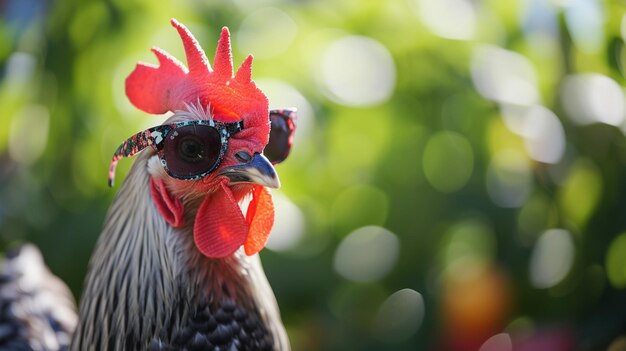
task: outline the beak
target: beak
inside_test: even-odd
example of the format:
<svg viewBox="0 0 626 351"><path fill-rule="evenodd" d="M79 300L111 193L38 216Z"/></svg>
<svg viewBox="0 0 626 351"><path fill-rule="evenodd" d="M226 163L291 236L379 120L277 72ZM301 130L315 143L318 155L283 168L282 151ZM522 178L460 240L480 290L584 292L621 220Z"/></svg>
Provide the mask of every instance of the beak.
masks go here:
<svg viewBox="0 0 626 351"><path fill-rule="evenodd" d="M275 170L271 163L263 154L255 153L253 158L247 163L224 168L219 174L228 177L231 183L253 183L272 188L280 188L280 182Z"/></svg>

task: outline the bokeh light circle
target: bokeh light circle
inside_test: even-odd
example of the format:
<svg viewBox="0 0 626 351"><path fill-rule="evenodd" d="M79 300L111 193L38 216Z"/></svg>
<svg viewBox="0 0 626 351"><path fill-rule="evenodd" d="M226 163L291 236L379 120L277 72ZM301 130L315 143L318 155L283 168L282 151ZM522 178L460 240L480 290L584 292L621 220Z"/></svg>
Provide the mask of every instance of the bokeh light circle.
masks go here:
<svg viewBox="0 0 626 351"><path fill-rule="evenodd" d="M504 321L508 318L511 305L511 288L509 278L506 272L496 266L481 260L471 259L462 267L448 272L443 277L443 289L440 294L443 306L443 320L449 330L454 330L456 335L459 339L466 338L474 338L478 336L486 338L492 335L493 331L500 329Z"/></svg>
<svg viewBox="0 0 626 351"><path fill-rule="evenodd" d="M580 158L572 163L569 168L568 173L559 191L559 205L565 218L579 226L583 227L595 210L602 196L604 184L602 176L597 166L590 160L584 158Z"/></svg>
<svg viewBox="0 0 626 351"><path fill-rule="evenodd" d="M465 185L469 179L473 171L473 166L474 159L472 147L467 138L456 132L444 131L437 133L430 138L425 146L423 160L423 168L426 178L431 185L439 191L447 193L456 191Z"/></svg>
<svg viewBox="0 0 626 351"><path fill-rule="evenodd" d="M588 53L596 53L601 49L604 39L604 33L605 19L602 2L598 0L568 0L566 6L564 6L564 15L565 23L574 43L579 50Z"/></svg>
<svg viewBox="0 0 626 351"><path fill-rule="evenodd" d="M294 204L291 200L280 192L274 191L273 197L275 208L275 218L274 225L266 244L267 248L274 251L286 251L296 246L301 240L304 234L305 224L305 219L304 215L298 206Z"/></svg>
<svg viewBox="0 0 626 351"><path fill-rule="evenodd" d="M425 305L424 300L421 294L414 290L406 288L398 291L389 296L380 307L374 322L373 329L378 338L385 341L394 342L400 342L409 338L417 332L421 325L425 314Z"/></svg>
<svg viewBox="0 0 626 351"><path fill-rule="evenodd" d="M534 159L541 162L553 164L559 162L565 152L565 133L561 122L554 112L541 105L523 106L518 105L502 104L501 108L503 120L507 128L512 132L523 137L528 154Z"/></svg>
<svg viewBox="0 0 626 351"><path fill-rule="evenodd" d="M512 351L513 347L511 337L506 333L502 333L493 336L483 343L479 350L480 351Z"/></svg>
<svg viewBox="0 0 626 351"><path fill-rule="evenodd" d="M574 260L575 252L575 248L572 236L567 230L561 229L551 229L544 232L537 241L533 250L530 260L529 272L531 284L537 288L549 288L554 286L563 280L570 270Z"/></svg>
<svg viewBox="0 0 626 351"><path fill-rule="evenodd" d="M40 105L27 105L20 111L16 115L13 119L9 129L8 148L9 154L13 160L30 165L39 159L45 151L49 133L50 117L50 113L47 107Z"/></svg>
<svg viewBox="0 0 626 351"><path fill-rule="evenodd" d="M392 94L395 87L396 77L396 71L394 62L390 53L382 44L370 38L362 36L347 36L336 40L329 45L322 58L321 77L328 97L338 103L351 106L370 106L382 103L388 100Z"/></svg>
<svg viewBox="0 0 626 351"><path fill-rule="evenodd" d="M473 260L482 261L490 261L495 254L497 244L495 236L492 229L488 224L481 220L476 218L469 218L458 222L451 226L446 232L442 238L442 249L440 253L443 268L449 270L462 269L467 267L467 263Z"/></svg>
<svg viewBox="0 0 626 351"><path fill-rule="evenodd" d="M484 45L475 49L472 59L471 66L471 76L474 84L479 93L486 98L497 102L521 105L531 105L539 102L539 94L537 88L537 82L535 71L528 59L518 53L493 46L488 45Z"/></svg>
<svg viewBox="0 0 626 351"><path fill-rule="evenodd" d="M530 156L534 159L541 162L553 164L559 162L565 151L565 133L562 124L556 115L548 109L542 106L534 106L529 108L525 116L525 126L523 135L525 139L525 146Z"/></svg>
<svg viewBox="0 0 626 351"><path fill-rule="evenodd" d="M335 269L340 275L349 280L359 282L375 281L385 276L394 266L398 258L399 250L399 241L395 234L384 228L377 226L367 226L355 230L342 240L335 253L334 260L334 265Z"/></svg>
<svg viewBox="0 0 626 351"><path fill-rule="evenodd" d="M471 39L474 35L476 28L476 11L472 1L466 0L418 0L418 15L430 31L441 37L451 39Z"/></svg>
<svg viewBox="0 0 626 351"><path fill-rule="evenodd" d="M606 270L608 278L612 286L619 289L626 287L626 232L614 238L610 245L606 257Z"/></svg>
<svg viewBox="0 0 626 351"><path fill-rule="evenodd" d="M584 125L599 122L611 125L618 126L623 123L626 116L626 100L622 89L619 84L609 77L599 74L579 74L569 76L565 78L561 94L563 106L568 116L576 123Z"/></svg>
<svg viewBox="0 0 626 351"><path fill-rule="evenodd" d="M235 42L241 52L246 53L254 53L254 57L258 59L271 58L284 53L290 46L296 37L297 31L297 23L286 13L276 8L269 7L257 10L249 14L242 22L237 33L237 40Z"/></svg>
<svg viewBox="0 0 626 351"><path fill-rule="evenodd" d="M27 87L28 83L33 77L36 71L37 65L37 57L31 54L24 52L13 52L5 61L3 73L4 74L3 79L5 83L9 86L12 91L19 91Z"/></svg>

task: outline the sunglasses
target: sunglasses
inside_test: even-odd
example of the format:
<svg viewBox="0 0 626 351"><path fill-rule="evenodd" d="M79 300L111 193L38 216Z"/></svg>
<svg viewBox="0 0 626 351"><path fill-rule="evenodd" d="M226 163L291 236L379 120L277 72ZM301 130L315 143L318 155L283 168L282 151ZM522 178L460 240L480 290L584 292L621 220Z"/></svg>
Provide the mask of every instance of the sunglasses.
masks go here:
<svg viewBox="0 0 626 351"><path fill-rule="evenodd" d="M109 186L113 185L116 167L119 160L125 157L130 157L150 146L156 151L163 167L167 174L174 178L186 180L194 180L201 179L215 170L220 164L228 148L228 141L231 136L244 129L243 121L227 123L214 120L192 120L172 124L156 126L135 134L120 145L114 154L109 169ZM271 124L270 139L264 151L267 158L274 164L282 162L289 154L295 129L296 109L291 109L270 110L270 120Z"/></svg>
<svg viewBox="0 0 626 351"><path fill-rule="evenodd" d="M285 108L283 109L278 109L270 110L270 121L271 125L269 141L264 150L263 153L274 165L280 163L286 159L290 152L296 125L297 108Z"/></svg>

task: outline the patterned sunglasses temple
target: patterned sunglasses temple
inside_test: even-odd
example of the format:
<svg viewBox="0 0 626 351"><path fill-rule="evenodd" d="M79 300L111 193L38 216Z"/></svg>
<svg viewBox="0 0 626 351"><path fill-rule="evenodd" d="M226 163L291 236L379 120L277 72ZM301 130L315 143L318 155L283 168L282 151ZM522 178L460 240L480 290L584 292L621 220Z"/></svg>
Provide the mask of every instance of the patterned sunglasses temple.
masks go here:
<svg viewBox="0 0 626 351"><path fill-rule="evenodd" d="M125 140L117 149L113 156L109 167L108 176L108 183L110 187L114 184L115 173L117 165L120 159L127 157L131 157L148 147L152 147L157 152L162 149L165 138L169 136L170 132L182 127L192 125L206 125L217 129L221 137L221 146L219 161L223 156L227 147L227 142L231 135L235 134L243 129L243 121L228 123L212 120L192 120L171 124L155 126L140 132ZM195 177L188 179L195 179ZM163 159L161 158L163 164Z"/></svg>

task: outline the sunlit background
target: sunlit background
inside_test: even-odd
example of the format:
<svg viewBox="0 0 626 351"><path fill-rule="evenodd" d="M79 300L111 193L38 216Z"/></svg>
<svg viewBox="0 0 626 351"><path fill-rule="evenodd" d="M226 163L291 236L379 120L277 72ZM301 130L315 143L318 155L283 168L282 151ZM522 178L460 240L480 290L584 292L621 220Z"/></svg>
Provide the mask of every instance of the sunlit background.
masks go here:
<svg viewBox="0 0 626 351"><path fill-rule="evenodd" d="M394 0L384 1L328 0L136 1L0 0L0 233L2 246L29 239L40 246L52 270L66 281L79 297L88 259L116 189L107 188L107 168L112 153L122 140L138 130L163 122L163 116L150 116L131 106L124 93L124 80L138 60L156 62L149 48L156 45L182 59L184 55L179 38L168 22L172 16L187 24L212 58L219 30L226 24L232 32L236 66L249 52L255 55L253 77L269 97L271 107L296 106L300 112L293 154L278 168L283 186L275 195L277 222L262 259L278 299L294 350L469 350L493 351L626 350L626 15L626 2L619 0ZM133 161L122 161L117 174L123 178Z"/></svg>

